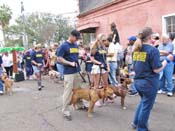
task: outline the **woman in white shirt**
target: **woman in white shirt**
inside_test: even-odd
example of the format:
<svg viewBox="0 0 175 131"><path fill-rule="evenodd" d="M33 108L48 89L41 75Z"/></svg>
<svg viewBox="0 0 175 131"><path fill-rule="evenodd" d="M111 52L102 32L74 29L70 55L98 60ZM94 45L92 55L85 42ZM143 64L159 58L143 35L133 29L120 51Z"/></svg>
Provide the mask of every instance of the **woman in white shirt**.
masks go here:
<svg viewBox="0 0 175 131"><path fill-rule="evenodd" d="M9 76L12 77L13 73L13 60L12 55L7 52L6 51L2 57L3 64L6 71L8 78Z"/></svg>

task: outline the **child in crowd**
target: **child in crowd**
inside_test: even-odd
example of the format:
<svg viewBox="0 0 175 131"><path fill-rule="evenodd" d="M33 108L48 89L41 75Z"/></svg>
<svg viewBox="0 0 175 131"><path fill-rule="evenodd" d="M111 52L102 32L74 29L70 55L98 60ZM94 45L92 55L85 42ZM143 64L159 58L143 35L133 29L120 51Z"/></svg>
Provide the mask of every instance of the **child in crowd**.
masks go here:
<svg viewBox="0 0 175 131"><path fill-rule="evenodd" d="M85 48L85 69L88 76L88 79L91 87L93 87L93 77L91 76L91 72L93 64L91 60L90 59L90 47L88 46L86 47Z"/></svg>

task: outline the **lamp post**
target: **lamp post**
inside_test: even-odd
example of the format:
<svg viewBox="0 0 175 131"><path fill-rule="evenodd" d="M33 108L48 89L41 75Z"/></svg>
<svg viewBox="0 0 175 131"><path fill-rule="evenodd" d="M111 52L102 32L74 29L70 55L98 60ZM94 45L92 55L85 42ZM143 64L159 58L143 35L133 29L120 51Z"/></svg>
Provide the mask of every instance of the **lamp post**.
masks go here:
<svg viewBox="0 0 175 131"><path fill-rule="evenodd" d="M23 30L22 37L23 41L23 45L26 49L28 46L28 42L27 35L25 31L25 26L26 22L25 21L24 8L23 2L21 0L21 12L23 25Z"/></svg>

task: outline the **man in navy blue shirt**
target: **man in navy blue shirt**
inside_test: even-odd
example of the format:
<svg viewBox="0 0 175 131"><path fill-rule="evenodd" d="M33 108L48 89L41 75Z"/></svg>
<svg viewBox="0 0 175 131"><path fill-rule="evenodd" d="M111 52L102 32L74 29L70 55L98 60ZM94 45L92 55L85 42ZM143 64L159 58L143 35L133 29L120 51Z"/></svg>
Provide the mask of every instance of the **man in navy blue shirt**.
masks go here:
<svg viewBox="0 0 175 131"><path fill-rule="evenodd" d="M36 46L36 50L32 53L32 64L33 70L36 76L38 84L38 90L41 91L43 86L42 87L41 80L41 69L43 68L44 64L44 58L43 53L41 49L41 44L37 44Z"/></svg>
<svg viewBox="0 0 175 131"><path fill-rule="evenodd" d="M78 47L76 43L79 38L80 40L80 34L77 30L73 30L70 35L67 41L66 41L58 48L57 53L58 58L58 62L64 65L64 86L63 101L63 106L62 111L65 119L69 121L72 120L68 106L70 102L72 94L72 89L80 87L80 84L77 79L78 77L78 72L80 72L80 67L78 63ZM78 103L81 104L83 103Z"/></svg>
<svg viewBox="0 0 175 131"><path fill-rule="evenodd" d="M25 63L25 67L27 79L31 78L30 77L33 73L33 71L31 59L30 51L27 51L24 56L23 58Z"/></svg>

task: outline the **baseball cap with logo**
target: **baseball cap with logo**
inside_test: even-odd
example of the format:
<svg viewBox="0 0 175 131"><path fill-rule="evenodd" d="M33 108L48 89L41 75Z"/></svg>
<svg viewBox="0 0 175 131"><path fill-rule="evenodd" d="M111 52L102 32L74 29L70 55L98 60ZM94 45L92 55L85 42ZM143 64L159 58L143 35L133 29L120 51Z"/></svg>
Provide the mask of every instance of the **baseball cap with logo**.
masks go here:
<svg viewBox="0 0 175 131"><path fill-rule="evenodd" d="M81 36L79 31L75 30L74 29L71 33L72 36L76 37L76 39L81 39Z"/></svg>

